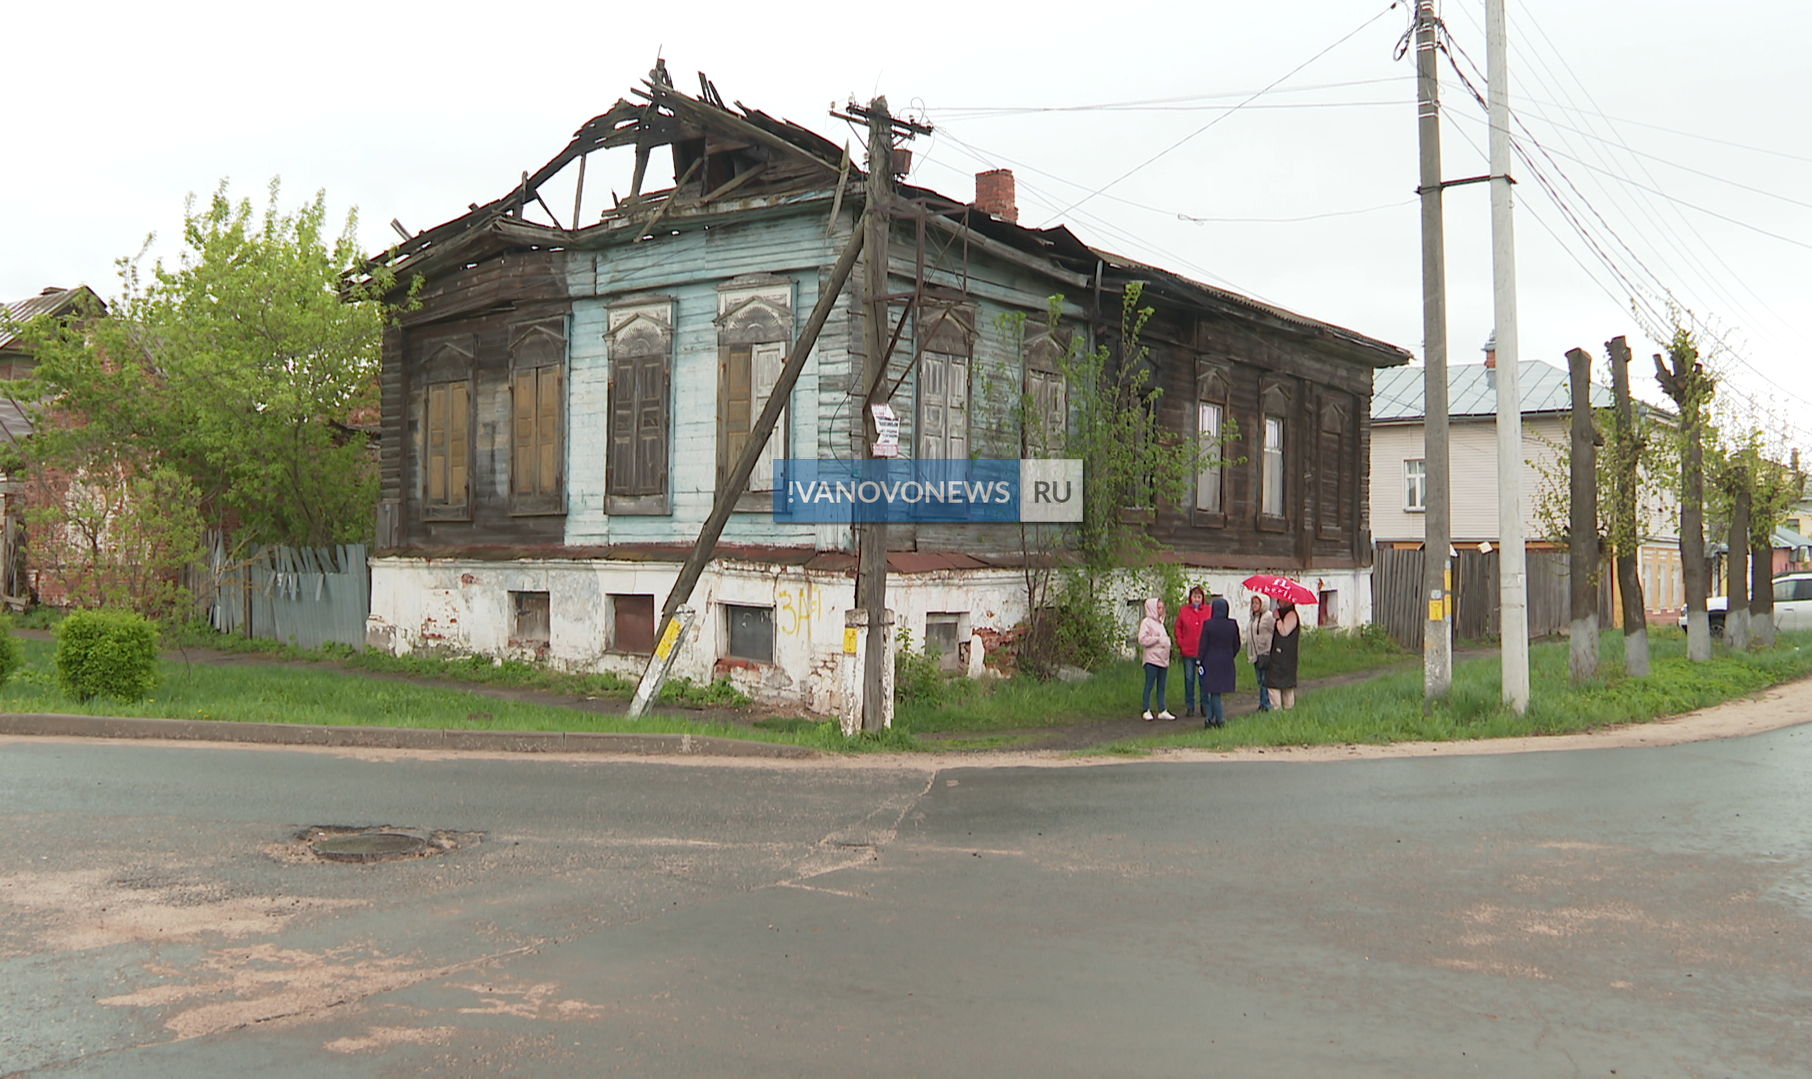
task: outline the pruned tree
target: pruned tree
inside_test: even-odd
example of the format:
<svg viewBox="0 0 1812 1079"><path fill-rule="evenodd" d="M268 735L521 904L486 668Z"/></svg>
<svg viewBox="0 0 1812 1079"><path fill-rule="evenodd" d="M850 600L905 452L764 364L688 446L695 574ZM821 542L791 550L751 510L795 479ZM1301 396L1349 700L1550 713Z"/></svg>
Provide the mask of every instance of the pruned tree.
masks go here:
<svg viewBox="0 0 1812 1079"><path fill-rule="evenodd" d="M1621 335L1606 343L1615 406L1606 428L1604 460L1609 477L1610 496L1606 514L1606 538L1614 558L1623 620L1626 675L1645 678L1650 670L1645 598L1638 565L1638 553L1649 518L1641 512L1643 459L1648 440L1633 404L1628 370L1631 354L1626 338Z"/></svg>
<svg viewBox="0 0 1812 1079"><path fill-rule="evenodd" d="M1708 408L1716 390L1716 379L1701 360L1699 347L1691 331L1677 325L1668 344L1666 359L1658 353L1653 356L1657 381L1677 407L1681 470L1680 545L1688 614L1688 657L1695 662L1705 662L1711 659L1711 641L1706 602L1710 592L1704 522L1705 495L1704 458Z"/></svg>

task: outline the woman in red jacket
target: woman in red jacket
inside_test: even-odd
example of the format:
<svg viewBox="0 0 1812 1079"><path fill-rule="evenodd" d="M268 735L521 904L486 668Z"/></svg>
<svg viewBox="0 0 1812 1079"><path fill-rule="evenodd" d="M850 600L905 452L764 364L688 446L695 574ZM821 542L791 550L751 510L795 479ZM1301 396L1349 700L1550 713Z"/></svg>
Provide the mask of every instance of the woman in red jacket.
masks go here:
<svg viewBox="0 0 1812 1079"><path fill-rule="evenodd" d="M1175 623L1175 638L1183 657L1183 688L1186 707L1185 716L1196 716L1196 689L1198 677L1197 660L1202 624L1209 616L1204 590L1198 586L1190 589L1187 601L1180 610ZM1207 699L1203 698L1203 714L1206 714Z"/></svg>

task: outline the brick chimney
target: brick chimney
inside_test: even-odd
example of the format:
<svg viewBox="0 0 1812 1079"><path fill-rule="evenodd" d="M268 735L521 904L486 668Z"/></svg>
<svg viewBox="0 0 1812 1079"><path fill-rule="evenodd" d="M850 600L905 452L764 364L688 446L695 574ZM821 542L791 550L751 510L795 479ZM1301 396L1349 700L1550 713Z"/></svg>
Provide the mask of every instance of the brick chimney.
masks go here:
<svg viewBox="0 0 1812 1079"><path fill-rule="evenodd" d="M975 175L976 192L974 205L979 209L1009 223L1017 223L1016 188L1014 175L1011 170L1002 168L981 172Z"/></svg>
<svg viewBox="0 0 1812 1079"><path fill-rule="evenodd" d="M1494 330L1483 347L1484 357L1484 367L1495 371L1496 365L1496 349L1495 332Z"/></svg>

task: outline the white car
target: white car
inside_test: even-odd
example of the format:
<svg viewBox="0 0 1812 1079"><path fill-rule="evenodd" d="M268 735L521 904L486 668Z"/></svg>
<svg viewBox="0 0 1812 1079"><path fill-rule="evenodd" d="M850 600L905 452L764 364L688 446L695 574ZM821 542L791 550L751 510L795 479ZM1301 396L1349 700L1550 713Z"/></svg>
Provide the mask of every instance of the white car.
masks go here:
<svg viewBox="0 0 1812 1079"><path fill-rule="evenodd" d="M1773 617L1778 630L1812 629L1812 572L1795 572L1773 578ZM1707 599L1707 612L1711 635L1721 637L1728 608L1728 598L1724 596L1712 596ZM1687 626L1687 613L1683 610L1677 622L1683 632Z"/></svg>

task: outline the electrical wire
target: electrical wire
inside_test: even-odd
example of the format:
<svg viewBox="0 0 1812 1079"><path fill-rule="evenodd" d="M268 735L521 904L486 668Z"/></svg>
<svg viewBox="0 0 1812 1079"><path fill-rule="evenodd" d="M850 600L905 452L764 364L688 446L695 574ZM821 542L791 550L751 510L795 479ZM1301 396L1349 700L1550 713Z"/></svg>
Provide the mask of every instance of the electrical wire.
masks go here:
<svg viewBox="0 0 1812 1079"><path fill-rule="evenodd" d="M1046 224L1062 217L1196 138L1321 58L1360 33L1398 5L1394 0L1391 4L1262 89L1254 93L1235 106L1111 180L1106 184L1059 211Z"/></svg>

